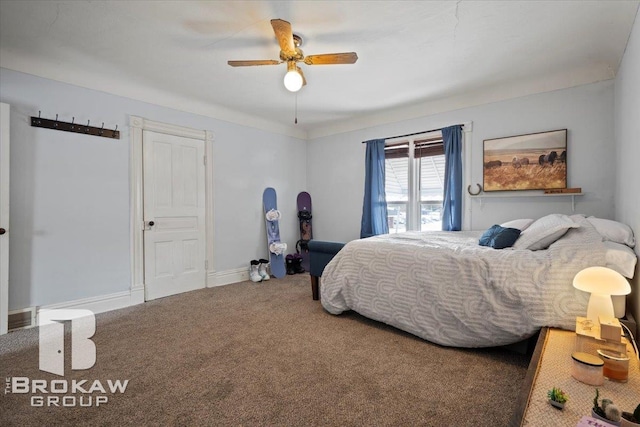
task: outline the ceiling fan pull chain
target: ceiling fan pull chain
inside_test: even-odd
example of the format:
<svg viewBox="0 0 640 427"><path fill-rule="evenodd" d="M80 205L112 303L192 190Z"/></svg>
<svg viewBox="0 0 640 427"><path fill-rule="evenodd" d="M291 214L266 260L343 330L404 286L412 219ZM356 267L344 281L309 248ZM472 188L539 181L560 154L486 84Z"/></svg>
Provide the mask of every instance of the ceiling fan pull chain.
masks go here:
<svg viewBox="0 0 640 427"><path fill-rule="evenodd" d="M297 114L297 97L298 95L296 91L295 96L295 117L294 124L296 124L298 123Z"/></svg>

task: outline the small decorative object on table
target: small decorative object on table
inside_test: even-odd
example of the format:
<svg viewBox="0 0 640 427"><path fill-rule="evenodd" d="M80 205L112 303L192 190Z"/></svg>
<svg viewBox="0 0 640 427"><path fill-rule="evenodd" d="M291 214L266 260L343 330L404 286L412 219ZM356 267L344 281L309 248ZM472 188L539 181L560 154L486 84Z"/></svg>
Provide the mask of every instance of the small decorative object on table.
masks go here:
<svg viewBox="0 0 640 427"><path fill-rule="evenodd" d="M603 369L604 362L599 357L583 352L574 352L572 355L571 376L580 381L586 384L598 386L604 384Z"/></svg>
<svg viewBox="0 0 640 427"><path fill-rule="evenodd" d="M603 376L611 381L622 382L627 382L629 374L629 363L630 359L628 355L614 350L602 349L598 349L597 352L603 361L604 362L603 371Z"/></svg>
<svg viewBox="0 0 640 427"><path fill-rule="evenodd" d="M633 413L627 412L622 412L621 427L640 427L640 404L638 404Z"/></svg>
<svg viewBox="0 0 640 427"><path fill-rule="evenodd" d="M564 405L567 401L569 396L559 388L554 387L548 391L547 395L549 399L549 403L553 406L557 408L562 410L564 407Z"/></svg>
<svg viewBox="0 0 640 427"><path fill-rule="evenodd" d="M592 409L592 417L605 421L613 425L617 426L621 426L621 411L611 400L607 399L602 399L600 405L598 401L599 391L596 387L596 394L594 400L594 405Z"/></svg>

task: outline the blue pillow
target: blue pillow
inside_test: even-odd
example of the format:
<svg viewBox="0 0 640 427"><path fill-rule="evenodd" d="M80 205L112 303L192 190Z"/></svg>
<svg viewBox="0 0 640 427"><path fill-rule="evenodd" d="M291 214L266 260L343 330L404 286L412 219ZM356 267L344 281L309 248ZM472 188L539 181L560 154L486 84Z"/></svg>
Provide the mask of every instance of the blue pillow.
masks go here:
<svg viewBox="0 0 640 427"><path fill-rule="evenodd" d="M490 246L491 239L503 228L499 225L496 224L491 227L483 233L479 240L479 244L482 246Z"/></svg>
<svg viewBox="0 0 640 427"><path fill-rule="evenodd" d="M511 247L520 236L521 230L514 228L506 228L496 224L489 228L481 237L478 243L483 246L488 246L497 249L501 249Z"/></svg>
<svg viewBox="0 0 640 427"><path fill-rule="evenodd" d="M500 249L512 247L521 234L521 230L513 228L504 228L490 241L490 246L495 249Z"/></svg>

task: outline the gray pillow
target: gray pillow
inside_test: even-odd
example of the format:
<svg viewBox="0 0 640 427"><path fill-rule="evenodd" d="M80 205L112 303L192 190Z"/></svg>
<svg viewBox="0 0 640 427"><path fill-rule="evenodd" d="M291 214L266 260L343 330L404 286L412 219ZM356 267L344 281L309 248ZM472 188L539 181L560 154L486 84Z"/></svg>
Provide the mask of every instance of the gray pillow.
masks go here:
<svg viewBox="0 0 640 427"><path fill-rule="evenodd" d="M526 230L534 221L533 219L518 219L510 221L500 224L502 227L509 228L514 228L518 229L522 231Z"/></svg>
<svg viewBox="0 0 640 427"><path fill-rule="evenodd" d="M542 250L547 248L553 243L559 239L571 228L577 228L581 226L573 221L566 215L560 214L551 214L537 220L532 224L521 234L519 239L514 244L514 249Z"/></svg>
<svg viewBox="0 0 640 427"><path fill-rule="evenodd" d="M615 221L606 219L598 218L592 216L587 218L587 219L601 235L605 241L610 241L626 245L632 248L635 246L635 240L632 229L628 225Z"/></svg>

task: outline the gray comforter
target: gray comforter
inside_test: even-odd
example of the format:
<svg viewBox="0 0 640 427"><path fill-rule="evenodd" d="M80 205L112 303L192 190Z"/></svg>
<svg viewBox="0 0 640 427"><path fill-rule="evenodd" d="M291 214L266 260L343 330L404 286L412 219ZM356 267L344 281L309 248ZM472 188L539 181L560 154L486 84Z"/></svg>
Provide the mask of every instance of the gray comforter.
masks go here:
<svg viewBox="0 0 640 427"><path fill-rule="evenodd" d="M369 318L383 322L438 344L460 347L484 347L509 344L527 338L545 325L574 330L575 316L585 316L589 294L573 289L572 282L574 275L585 267L605 264L605 250L600 234L585 220L578 220L580 227L571 230L547 249L538 251L508 249L498 250L477 245L481 232L411 232L373 237L349 242L326 267L322 275L321 298L323 307L332 314L353 310Z"/></svg>

